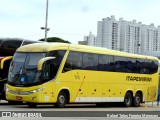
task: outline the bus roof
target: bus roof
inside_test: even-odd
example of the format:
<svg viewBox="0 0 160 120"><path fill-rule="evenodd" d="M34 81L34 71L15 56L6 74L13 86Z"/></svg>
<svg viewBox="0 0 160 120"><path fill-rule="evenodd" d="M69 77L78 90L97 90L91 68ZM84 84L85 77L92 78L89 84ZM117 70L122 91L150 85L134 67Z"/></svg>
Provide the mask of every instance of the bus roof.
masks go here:
<svg viewBox="0 0 160 120"><path fill-rule="evenodd" d="M38 43L26 45L21 47L16 50L19 52L46 52L54 50L69 50L67 49L74 51L86 52L93 53L105 54L112 55L121 56L141 58L147 59L147 58L151 59L155 59L158 60L158 58L150 56L147 56L135 54L124 52L114 50L106 49L108 48L95 47L83 45L74 44L62 43L53 42L55 43L48 42L50 43L46 42L42 42L44 43Z"/></svg>
<svg viewBox="0 0 160 120"><path fill-rule="evenodd" d="M48 42L45 42L41 43L37 43L28 45L22 46L21 47L17 49L17 51L22 52L44 52L51 51L56 49L60 49L67 50L69 46L69 44L65 43L54 43Z"/></svg>
<svg viewBox="0 0 160 120"><path fill-rule="evenodd" d="M39 41L28 40L17 38L0 38L0 56L11 56L15 53L16 49L20 47L22 45L31 44L32 43L36 43Z"/></svg>

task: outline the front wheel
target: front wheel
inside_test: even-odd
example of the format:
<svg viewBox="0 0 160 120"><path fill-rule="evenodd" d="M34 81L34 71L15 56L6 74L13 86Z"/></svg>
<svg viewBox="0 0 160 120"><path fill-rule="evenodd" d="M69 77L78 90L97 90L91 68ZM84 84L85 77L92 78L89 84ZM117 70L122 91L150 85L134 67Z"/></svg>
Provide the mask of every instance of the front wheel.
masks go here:
<svg viewBox="0 0 160 120"><path fill-rule="evenodd" d="M141 100L142 98L140 93L136 93L136 94L133 100L133 106L135 107L139 107L141 102Z"/></svg>
<svg viewBox="0 0 160 120"><path fill-rule="evenodd" d="M61 91L58 96L57 101L55 104L55 107L60 108L64 108L66 104L67 99L66 94L64 91Z"/></svg>
<svg viewBox="0 0 160 120"><path fill-rule="evenodd" d="M128 92L125 94L124 101L124 106L126 107L130 107L132 104L132 96L130 92Z"/></svg>

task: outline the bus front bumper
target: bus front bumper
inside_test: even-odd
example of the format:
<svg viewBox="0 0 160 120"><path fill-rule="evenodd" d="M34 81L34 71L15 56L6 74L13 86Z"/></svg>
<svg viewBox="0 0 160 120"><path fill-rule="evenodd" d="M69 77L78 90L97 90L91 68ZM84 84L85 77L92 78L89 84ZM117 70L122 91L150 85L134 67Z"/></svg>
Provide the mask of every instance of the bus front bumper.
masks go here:
<svg viewBox="0 0 160 120"><path fill-rule="evenodd" d="M26 102L39 103L43 101L41 101L41 97L40 93L35 93L27 95L13 94L7 91L6 92L6 100L11 101L21 101Z"/></svg>

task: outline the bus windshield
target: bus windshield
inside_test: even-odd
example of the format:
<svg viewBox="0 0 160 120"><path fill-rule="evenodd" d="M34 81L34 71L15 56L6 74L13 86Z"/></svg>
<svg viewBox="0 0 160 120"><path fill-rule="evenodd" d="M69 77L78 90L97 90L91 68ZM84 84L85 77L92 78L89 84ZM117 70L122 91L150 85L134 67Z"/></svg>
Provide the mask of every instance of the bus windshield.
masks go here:
<svg viewBox="0 0 160 120"><path fill-rule="evenodd" d="M31 86L41 84L50 80L54 79L56 76L59 68L61 64L61 62L66 52L65 50L54 50L56 51L51 51L47 53L37 52L16 52L14 55L12 62L10 66L8 78L8 84L15 86ZM46 62L44 69L41 71L37 71L38 61L43 58L45 57L54 57L56 58L50 61Z"/></svg>
<svg viewBox="0 0 160 120"><path fill-rule="evenodd" d="M37 73L37 66L38 62L40 59L45 57L46 55L46 53L22 53L19 52L15 53L14 58L13 56L13 60L11 64L9 73L8 78L8 83L15 85L25 85L23 86L28 85L35 84L40 82L38 78L36 77Z"/></svg>

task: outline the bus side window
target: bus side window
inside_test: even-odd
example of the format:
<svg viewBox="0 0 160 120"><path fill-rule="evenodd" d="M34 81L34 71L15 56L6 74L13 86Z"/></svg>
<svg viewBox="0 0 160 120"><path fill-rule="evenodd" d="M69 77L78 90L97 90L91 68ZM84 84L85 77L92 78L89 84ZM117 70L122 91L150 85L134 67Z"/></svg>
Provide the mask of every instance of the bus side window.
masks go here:
<svg viewBox="0 0 160 120"><path fill-rule="evenodd" d="M97 54L87 53L83 53L83 68L86 70L98 70L98 55Z"/></svg>
<svg viewBox="0 0 160 120"><path fill-rule="evenodd" d="M66 52L66 50L57 50L55 51L50 51L48 55L48 56L57 57L55 58L57 61L57 65L59 66Z"/></svg>
<svg viewBox="0 0 160 120"><path fill-rule="evenodd" d="M99 70L104 71L113 71L113 56L109 55L99 55Z"/></svg>
<svg viewBox="0 0 160 120"><path fill-rule="evenodd" d="M66 64L65 62L65 68L64 66L63 72L66 72L72 70L72 63L71 62L67 62Z"/></svg>
<svg viewBox="0 0 160 120"><path fill-rule="evenodd" d="M150 70L150 74L156 73L157 72L159 68L158 67L158 61L151 61L150 64L149 68Z"/></svg>
<svg viewBox="0 0 160 120"><path fill-rule="evenodd" d="M99 67L98 65L100 71L105 71L106 65L105 59L106 61L106 56L104 55L99 55L99 64L98 62Z"/></svg>
<svg viewBox="0 0 160 120"><path fill-rule="evenodd" d="M143 59L139 59L140 62L139 67L140 73L145 74L147 73L147 68L145 66L145 60Z"/></svg>
<svg viewBox="0 0 160 120"><path fill-rule="evenodd" d="M77 69L82 69L82 53L80 52L70 51L70 52L65 63L64 67L62 72L64 73L65 72Z"/></svg>
<svg viewBox="0 0 160 120"><path fill-rule="evenodd" d="M128 59L127 66L127 72L132 72L132 62L129 60Z"/></svg>
<svg viewBox="0 0 160 120"><path fill-rule="evenodd" d="M143 67L145 71L143 72L146 74L150 74L150 68L149 70L150 62L152 61L148 60L145 60L143 64Z"/></svg>
<svg viewBox="0 0 160 120"><path fill-rule="evenodd" d="M121 71L121 67L119 59L119 55L118 58L116 55L114 58L114 71L116 72L120 72Z"/></svg>

